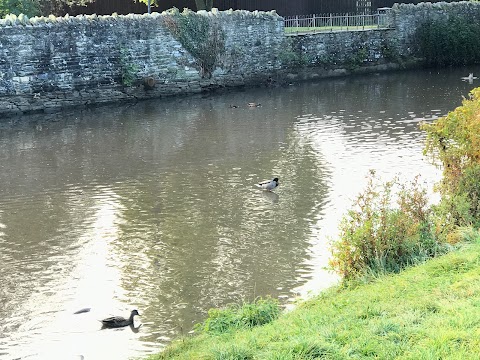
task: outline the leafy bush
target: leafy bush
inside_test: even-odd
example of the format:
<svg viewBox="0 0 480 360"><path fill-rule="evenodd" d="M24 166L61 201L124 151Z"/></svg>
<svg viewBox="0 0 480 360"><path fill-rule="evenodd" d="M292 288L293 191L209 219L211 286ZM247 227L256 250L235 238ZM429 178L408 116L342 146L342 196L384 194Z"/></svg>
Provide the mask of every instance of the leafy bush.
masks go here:
<svg viewBox="0 0 480 360"><path fill-rule="evenodd" d="M264 299L260 298L251 303L245 303L241 306L233 304L224 309L210 309L208 313L208 317L205 322L196 326L196 330L213 333L223 333L235 329L252 327L266 324L276 319L280 313L280 307L277 300L269 298Z"/></svg>
<svg viewBox="0 0 480 360"><path fill-rule="evenodd" d="M455 190L451 192L444 188L444 193L439 204L434 207L437 221L437 232L448 242L453 244L460 241L457 230L458 228L469 227L476 229L480 228L480 165L476 164L471 167L466 169L464 173L459 180L458 186Z"/></svg>
<svg viewBox="0 0 480 360"><path fill-rule="evenodd" d="M448 240L458 226L467 226L471 225L476 228L480 228L480 97L480 87L472 91L469 99L465 99L462 105L444 117L422 127L427 133L426 145L424 152L429 155L433 162L443 167L443 178L439 188L442 197L440 203L435 210L438 216L437 227Z"/></svg>
<svg viewBox="0 0 480 360"><path fill-rule="evenodd" d="M450 17L447 21L441 20L431 20L427 21L418 27L416 33L418 49L417 48L418 55L424 58L428 65L439 66L475 64L480 60L480 30L480 23L473 21L469 21L463 18Z"/></svg>
<svg viewBox="0 0 480 360"><path fill-rule="evenodd" d="M397 272L408 265L417 263L435 255L439 252L440 248L436 238L431 209L428 205L427 191L420 186L418 177L408 185L400 184L397 179L379 185L373 170L369 176L366 190L358 196L354 204L355 208L348 211L340 225L340 239L332 244L332 255L331 266L347 280L358 278L369 274L374 275L390 272ZM397 193L393 193L394 188L398 188ZM394 198L397 204L394 208Z"/></svg>
<svg viewBox="0 0 480 360"><path fill-rule="evenodd" d="M460 194L464 195L468 201L468 215L471 219L470 223L476 228L480 227L480 164L476 163L466 169L460 179L457 191Z"/></svg>

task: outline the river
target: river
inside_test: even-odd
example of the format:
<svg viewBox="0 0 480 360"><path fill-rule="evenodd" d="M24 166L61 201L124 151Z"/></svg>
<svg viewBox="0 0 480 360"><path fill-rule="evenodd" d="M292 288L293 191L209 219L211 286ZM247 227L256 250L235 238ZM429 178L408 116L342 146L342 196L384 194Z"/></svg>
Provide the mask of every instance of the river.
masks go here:
<svg viewBox="0 0 480 360"><path fill-rule="evenodd" d="M327 270L329 241L334 238L342 215L365 184L365 177L372 168L381 178L409 180L420 174L428 188L439 179L441 173L422 156L424 135L418 128L420 121L431 121L454 109L476 84L460 80L470 72L480 73L480 66L466 69L423 70L330 79L298 85L229 91L224 93L182 97L0 120L0 320L0 359L127 359L157 352L177 336L189 334L194 324L204 319L209 308L271 295L286 304L336 283L337 277ZM134 326L115 330L101 328L99 320L112 314L127 316L133 308L141 313ZM258 190L254 183L279 176L281 185L271 193ZM81 314L72 314L86 306L92 310Z"/></svg>

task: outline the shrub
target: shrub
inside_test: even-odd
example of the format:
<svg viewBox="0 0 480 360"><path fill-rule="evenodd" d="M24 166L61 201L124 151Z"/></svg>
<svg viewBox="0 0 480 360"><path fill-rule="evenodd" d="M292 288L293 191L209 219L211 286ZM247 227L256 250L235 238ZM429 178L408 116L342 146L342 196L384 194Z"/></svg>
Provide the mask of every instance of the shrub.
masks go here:
<svg viewBox="0 0 480 360"><path fill-rule="evenodd" d="M469 99L465 99L462 105L444 117L429 124L423 124L422 127L427 133L426 145L424 151L431 158L432 162L443 168L443 179L438 188L442 196L440 204L434 209L438 216L437 227L447 239L455 231L456 227L472 225L476 228L480 227L480 101L480 87L472 91Z"/></svg>
<svg viewBox="0 0 480 360"><path fill-rule="evenodd" d="M480 32L480 23L473 21L468 21L467 19L455 17L451 17L447 20L431 20L427 21L418 27L416 31L417 45L417 51L418 55L425 59L428 65L438 66L474 64L480 61L480 38L478 35Z"/></svg>
<svg viewBox="0 0 480 360"><path fill-rule="evenodd" d="M196 330L213 333L223 333L234 329L249 328L266 324L276 319L280 313L280 307L278 301L274 299L268 298L264 299L260 298L251 303L244 303L242 306L233 304L224 309L210 309L208 313L208 317L205 322L196 326Z"/></svg>
<svg viewBox="0 0 480 360"><path fill-rule="evenodd" d="M131 86L134 84L137 77L138 70L138 66L133 63L132 57L127 49L122 47L120 50L120 56L119 61L120 59L121 79L123 86Z"/></svg>
<svg viewBox="0 0 480 360"><path fill-rule="evenodd" d="M472 227L477 230L480 226L480 164L475 164L465 170L463 174L459 177L457 187L453 190L444 189L444 193L439 204L434 207L436 215L436 222L437 232L450 243L458 243L457 228Z"/></svg>
<svg viewBox="0 0 480 360"><path fill-rule="evenodd" d="M440 247L437 241L434 229L431 209L428 205L427 191L420 186L418 176L409 185L400 184L397 179L379 185L373 170L368 178L367 187L356 199L354 203L354 209L349 210L342 220L340 226L340 238L332 244L332 253L331 266L347 280L358 278L369 274L374 275L390 272L398 272L406 266L417 263L435 255L439 252ZM395 188L399 189L394 195L393 191ZM396 206L392 206L395 198Z"/></svg>

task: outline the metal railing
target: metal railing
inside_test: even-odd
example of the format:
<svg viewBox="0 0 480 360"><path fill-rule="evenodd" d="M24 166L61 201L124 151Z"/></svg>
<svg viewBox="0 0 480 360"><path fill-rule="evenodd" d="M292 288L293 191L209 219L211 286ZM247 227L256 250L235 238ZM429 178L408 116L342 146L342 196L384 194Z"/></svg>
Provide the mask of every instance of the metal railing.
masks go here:
<svg viewBox="0 0 480 360"><path fill-rule="evenodd" d="M373 14L339 14L307 15L301 15L284 17L285 32L289 34L340 31L366 30L370 29L387 28L387 15L384 11Z"/></svg>

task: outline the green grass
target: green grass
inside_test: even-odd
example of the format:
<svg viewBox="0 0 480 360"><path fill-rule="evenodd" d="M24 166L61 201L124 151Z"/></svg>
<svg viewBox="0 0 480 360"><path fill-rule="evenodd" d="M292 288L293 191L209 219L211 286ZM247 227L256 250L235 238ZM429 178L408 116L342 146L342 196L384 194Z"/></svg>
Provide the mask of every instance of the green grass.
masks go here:
<svg viewBox="0 0 480 360"><path fill-rule="evenodd" d="M303 302L294 310L265 325L246 329L226 331L220 334L204 332L196 336L175 341L163 353L153 356L149 360L168 359L272 359L280 360L300 359L480 359L480 258L480 243L476 234L475 243L463 245L460 249L394 275L385 275L370 283L349 288L334 288L311 300Z"/></svg>
<svg viewBox="0 0 480 360"><path fill-rule="evenodd" d="M244 329L266 324L269 323L278 318L280 311L280 307L278 301L270 298L264 299L260 298L251 303L245 303L240 306L233 304L225 309L211 309L208 313L208 317L203 324L199 324L196 328L197 331L220 334L229 331L237 329Z"/></svg>

